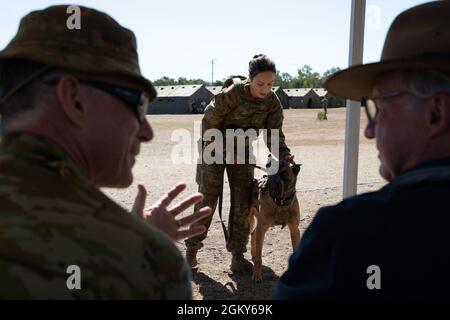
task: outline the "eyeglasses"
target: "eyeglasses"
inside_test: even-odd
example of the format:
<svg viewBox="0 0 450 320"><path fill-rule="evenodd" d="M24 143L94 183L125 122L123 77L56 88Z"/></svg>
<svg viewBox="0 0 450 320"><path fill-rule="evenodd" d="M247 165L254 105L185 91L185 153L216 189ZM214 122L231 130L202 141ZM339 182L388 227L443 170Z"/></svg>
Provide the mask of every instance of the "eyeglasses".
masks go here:
<svg viewBox="0 0 450 320"><path fill-rule="evenodd" d="M86 79L77 79L81 83L90 86L108 93L124 102L128 107L130 107L140 123L144 121L150 102L149 95L145 92L140 91L126 87L118 85L96 80ZM44 83L48 84L53 85L57 84L58 79L52 79L50 80L44 80Z"/></svg>
<svg viewBox="0 0 450 320"><path fill-rule="evenodd" d="M404 94L408 94L408 92L404 91L396 91L392 92L389 92L385 93L375 96L371 96L363 97L361 101L361 107L362 105L365 109L365 110L369 123L371 123L375 122L380 110L379 103L380 100L384 100L384 99L396 97L400 96Z"/></svg>

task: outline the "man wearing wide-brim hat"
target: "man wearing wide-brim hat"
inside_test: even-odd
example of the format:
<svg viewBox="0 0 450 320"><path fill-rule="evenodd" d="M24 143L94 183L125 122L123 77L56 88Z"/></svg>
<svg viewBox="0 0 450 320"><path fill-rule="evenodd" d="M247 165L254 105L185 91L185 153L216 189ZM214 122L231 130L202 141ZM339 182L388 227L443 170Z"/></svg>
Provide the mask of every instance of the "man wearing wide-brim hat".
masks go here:
<svg viewBox="0 0 450 320"><path fill-rule="evenodd" d="M417 298L450 297L450 231L450 65L450 1L438 1L424 4L405 11L398 16L389 29L380 62L352 67L335 74L328 79L326 87L333 94L362 102L369 119L364 133L368 139L375 138L380 160L380 173L389 183L378 191L360 195L347 199L336 205L320 209L303 237L299 246L290 259L288 271L281 277L276 287L274 297L280 299L323 298Z"/></svg>
<svg viewBox="0 0 450 320"><path fill-rule="evenodd" d="M145 116L147 108L156 95L153 85L140 72L134 34L104 13L84 7L80 7L81 29L70 30L67 26L67 6L54 6L46 9L32 12L23 18L16 35L4 50L0 51L0 109L3 131L0 154L0 298L66 299L188 299L192 297L189 267L172 241L201 233L203 229L181 230L210 213L208 208L182 219L174 219L179 213L202 199L202 194L194 195L168 210L169 203L185 188L183 184L178 185L149 210L144 210L146 190L141 186L131 214L104 195L98 187L128 187L133 180L132 169L142 144L153 139L153 131ZM162 227L166 235L153 226Z"/></svg>

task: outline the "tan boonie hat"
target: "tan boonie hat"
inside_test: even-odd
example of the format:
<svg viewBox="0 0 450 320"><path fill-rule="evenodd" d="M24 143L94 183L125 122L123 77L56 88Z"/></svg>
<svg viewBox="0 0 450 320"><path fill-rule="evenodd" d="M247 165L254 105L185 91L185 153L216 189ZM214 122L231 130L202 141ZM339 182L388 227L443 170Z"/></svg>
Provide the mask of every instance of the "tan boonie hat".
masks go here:
<svg viewBox="0 0 450 320"><path fill-rule="evenodd" d="M428 69L450 71L450 1L443 0L423 4L405 11L396 18L390 27L384 45L380 62L354 66L336 73L326 81L325 86L329 92L337 96L348 98L354 100L360 100L364 96L371 95L371 90L375 79L380 75L386 72L402 69Z"/></svg>
<svg viewBox="0 0 450 320"><path fill-rule="evenodd" d="M142 76L139 66L136 39L133 33L119 24L112 18L106 14L90 8L79 6L80 12L81 30L67 28L67 21L72 14L67 12L68 5L59 5L32 12L22 18L17 34L11 41L4 50L0 51L0 61L15 58L22 58L31 60L51 66L92 74L105 75L121 75L135 81L142 86L144 90L148 92L151 102L156 96L156 91L151 82Z"/></svg>

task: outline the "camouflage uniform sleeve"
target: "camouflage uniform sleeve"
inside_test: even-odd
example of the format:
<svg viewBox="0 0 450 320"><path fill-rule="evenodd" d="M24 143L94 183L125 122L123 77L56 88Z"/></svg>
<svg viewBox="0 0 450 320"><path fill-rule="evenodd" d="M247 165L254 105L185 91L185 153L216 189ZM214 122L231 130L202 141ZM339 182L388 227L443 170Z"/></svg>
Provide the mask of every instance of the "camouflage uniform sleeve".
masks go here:
<svg viewBox="0 0 450 320"><path fill-rule="evenodd" d="M182 265L178 265L178 268L174 270L176 274L177 273L173 280L167 280L165 288L165 298L171 300L191 300L192 298L191 273L190 269L187 264L183 257Z"/></svg>
<svg viewBox="0 0 450 320"><path fill-rule="evenodd" d="M267 146L269 150L273 153L271 142L271 137L272 129L278 129L279 135L279 158L283 159L290 154L290 150L287 146L285 142L285 137L282 128L284 116L283 115L283 109L281 103L276 95L274 93L274 105L268 116L266 121L267 135L268 136L264 135L265 141Z"/></svg>
<svg viewBox="0 0 450 320"><path fill-rule="evenodd" d="M227 115L230 113L239 102L239 85L233 84L233 85L223 90L222 92L218 93L206 108L204 114L202 122L202 132L208 129L215 128L219 129L223 124Z"/></svg>
<svg viewBox="0 0 450 320"><path fill-rule="evenodd" d="M149 224L145 224L146 228L151 229L152 233L148 235L152 236L148 245L152 252L151 257L153 269L160 281L162 290L160 299L177 300L188 300L192 299L191 270L188 265L187 262L173 241L165 234L154 226Z"/></svg>

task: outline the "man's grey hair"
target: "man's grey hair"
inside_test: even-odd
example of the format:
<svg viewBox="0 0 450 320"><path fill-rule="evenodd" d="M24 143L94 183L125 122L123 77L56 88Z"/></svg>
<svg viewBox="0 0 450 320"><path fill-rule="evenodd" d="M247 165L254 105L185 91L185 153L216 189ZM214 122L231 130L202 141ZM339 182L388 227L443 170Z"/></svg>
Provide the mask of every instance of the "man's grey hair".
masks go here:
<svg viewBox="0 0 450 320"><path fill-rule="evenodd" d="M428 97L440 92L445 92L450 94L450 71L422 70L416 69L414 70L404 70L398 71L398 73L404 82L407 90L413 94L419 97L424 98Z"/></svg>

